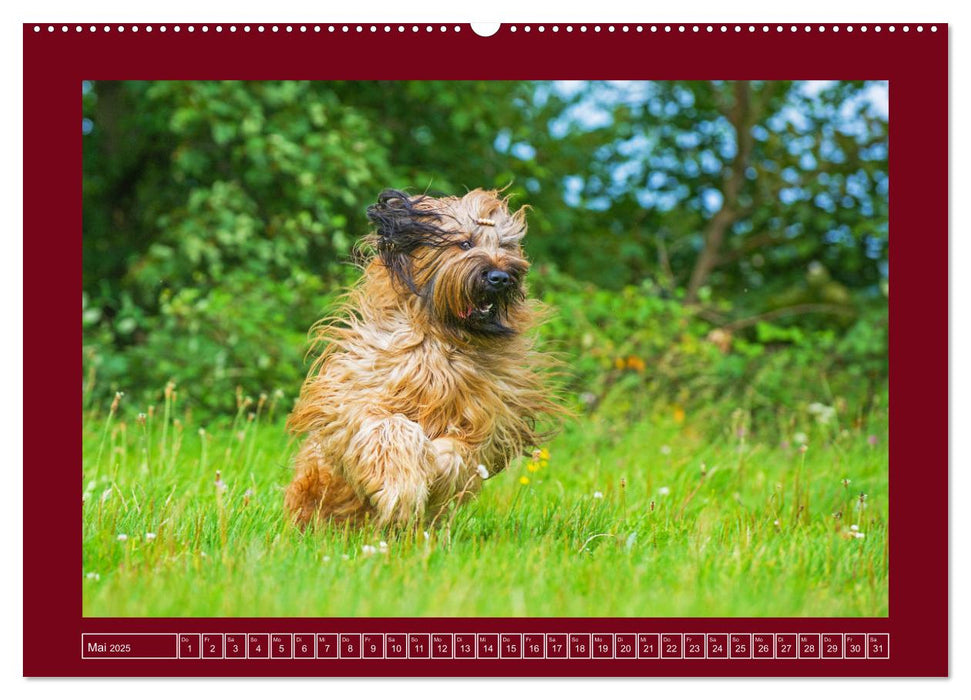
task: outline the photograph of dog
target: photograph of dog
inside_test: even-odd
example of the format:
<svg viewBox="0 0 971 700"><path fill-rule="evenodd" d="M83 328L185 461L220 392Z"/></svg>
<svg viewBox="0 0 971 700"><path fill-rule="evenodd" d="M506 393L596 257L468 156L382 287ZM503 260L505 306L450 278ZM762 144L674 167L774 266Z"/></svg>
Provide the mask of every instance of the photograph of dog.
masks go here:
<svg viewBox="0 0 971 700"><path fill-rule="evenodd" d="M551 359L534 347L533 328L543 313L537 302L527 299L525 278L529 267L521 246L527 228L525 208L511 212L499 192L476 189L460 197L414 196L388 189L367 212L376 229L367 244L371 252L360 284L351 291L336 317L316 326L316 339L323 351L311 370L288 425L306 438L297 455L294 479L286 491L286 507L300 526L314 520L373 520L381 526L433 519L450 503L476 493L485 479L501 471L528 447L541 444L536 425L545 417L563 412L543 384Z"/></svg>

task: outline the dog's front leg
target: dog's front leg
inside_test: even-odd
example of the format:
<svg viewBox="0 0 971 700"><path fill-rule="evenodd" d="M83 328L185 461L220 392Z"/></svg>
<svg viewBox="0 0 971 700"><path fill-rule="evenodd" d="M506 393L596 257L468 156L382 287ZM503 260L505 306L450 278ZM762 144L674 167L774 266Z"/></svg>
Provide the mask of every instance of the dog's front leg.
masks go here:
<svg viewBox="0 0 971 700"><path fill-rule="evenodd" d="M432 479L428 510L430 517L434 517L453 500L460 501L467 495L476 494L479 490L483 477L479 472L476 447L456 437L446 436L431 440L436 456L435 471Z"/></svg>
<svg viewBox="0 0 971 700"><path fill-rule="evenodd" d="M437 465L437 452L420 425L400 414L388 416L364 418L349 444L343 460L344 477L360 496L372 505L376 512L378 525L392 524L404 525L421 519L425 514L429 493L429 485Z"/></svg>

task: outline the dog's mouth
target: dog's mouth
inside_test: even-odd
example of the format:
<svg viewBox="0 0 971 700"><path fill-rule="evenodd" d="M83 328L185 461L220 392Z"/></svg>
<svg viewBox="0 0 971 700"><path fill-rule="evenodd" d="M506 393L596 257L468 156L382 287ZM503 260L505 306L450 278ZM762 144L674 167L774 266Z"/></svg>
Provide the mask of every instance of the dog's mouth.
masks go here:
<svg viewBox="0 0 971 700"><path fill-rule="evenodd" d="M499 310L497 301L489 301L487 302L481 302L477 305L469 305L467 310L458 314L462 320L474 322L483 322L497 319Z"/></svg>
<svg viewBox="0 0 971 700"><path fill-rule="evenodd" d="M507 335L515 332L508 324L509 307L519 298L516 292L511 291L499 294L487 292L474 298L467 305L464 310L457 312L458 322L467 330L473 333L483 335Z"/></svg>

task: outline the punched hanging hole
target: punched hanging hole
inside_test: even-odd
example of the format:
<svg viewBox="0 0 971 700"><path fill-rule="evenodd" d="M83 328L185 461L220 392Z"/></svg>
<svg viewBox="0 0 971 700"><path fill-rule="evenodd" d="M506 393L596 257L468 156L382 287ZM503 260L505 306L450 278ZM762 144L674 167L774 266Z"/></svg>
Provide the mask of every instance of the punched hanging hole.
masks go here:
<svg viewBox="0 0 971 700"><path fill-rule="evenodd" d="M488 37L497 33L502 23L471 23L471 28L476 35L483 37Z"/></svg>

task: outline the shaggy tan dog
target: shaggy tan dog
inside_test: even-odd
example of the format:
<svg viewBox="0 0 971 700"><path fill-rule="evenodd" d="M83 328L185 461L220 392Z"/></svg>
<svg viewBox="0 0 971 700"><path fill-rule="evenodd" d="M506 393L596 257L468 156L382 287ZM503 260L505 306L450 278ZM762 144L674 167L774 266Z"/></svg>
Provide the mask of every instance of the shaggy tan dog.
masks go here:
<svg viewBox="0 0 971 700"><path fill-rule="evenodd" d="M561 412L547 385L550 357L534 350L533 329L541 316L537 302L527 300L524 278L529 267L520 244L526 232L525 211L509 212L506 200L493 191L474 190L463 197L432 198L388 190L367 211L376 231L367 240L363 279L349 292L335 317L318 322L314 332L322 353L311 370L289 422L290 430L307 435L296 458L294 479L286 491L286 508L301 527L316 519L402 525L436 517L451 502L478 491L483 479L506 468L512 459L541 440L536 422Z"/></svg>

